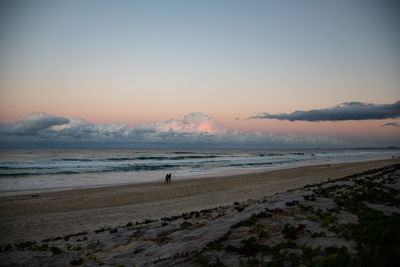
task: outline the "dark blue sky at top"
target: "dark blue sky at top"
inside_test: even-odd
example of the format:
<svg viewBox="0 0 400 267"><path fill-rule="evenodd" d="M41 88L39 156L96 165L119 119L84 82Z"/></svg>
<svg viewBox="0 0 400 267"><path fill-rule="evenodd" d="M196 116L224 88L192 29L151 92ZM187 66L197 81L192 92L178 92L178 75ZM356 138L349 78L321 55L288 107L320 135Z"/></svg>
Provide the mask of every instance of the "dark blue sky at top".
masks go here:
<svg viewBox="0 0 400 267"><path fill-rule="evenodd" d="M247 105L240 117L251 117L250 110L258 102L258 118L298 121L319 121L342 109L332 108L298 109L298 114L290 111L294 105L323 107L339 103L327 101L338 95L342 101L391 104L399 100L400 54L400 1L346 1L112 1L64 1L39 0L35 1L0 1L0 98L5 99L0 104L11 110L19 110L37 100L36 109L25 113L36 113L13 123L0 124L0 146L7 146L180 146L218 146L313 147L321 146L336 147L398 144L400 139L360 140L359 143L331 138L281 136L253 133L224 132L206 135L196 132L168 131L160 130L158 124L165 125L165 121L134 126L94 123L39 108L53 102L62 105L63 99L65 81L79 81L89 77L90 82L81 88L73 85L73 100L84 99L80 117L92 109L91 104L113 94L132 99L128 106L141 105L144 101L135 101L141 94L159 97L172 96L172 102L180 96L189 102L189 107L200 101L195 97L189 101L190 95L197 95L199 91L205 91L217 104L230 102L232 108L225 113L235 113L237 101L247 100ZM96 88L106 77L113 84L126 77L128 84L144 79L137 87L142 88L152 81L165 76L165 87L148 90L127 88ZM226 100L230 96L214 94L215 88L239 84L243 80L243 86L231 89L239 97ZM295 85L304 80L303 102L294 97L290 87ZM185 88L175 91L175 79L182 83L198 83L200 89L189 90ZM376 87L365 89L363 80L370 77ZM394 129L399 122L389 122L380 130ZM320 88L338 81L335 91ZM203 112L211 116L220 116L210 112L206 99ZM144 107L153 112L159 111L159 106L150 104ZM371 114L363 111L362 116L367 119L374 119ZM49 88L44 88L42 81L49 81ZM54 130L64 124L68 124L68 128ZM69 101L68 108L73 109L74 101ZM274 88L282 80L283 88ZM384 118L398 118L391 113ZM276 103L275 111L267 110ZM180 112L187 114L195 110L185 110ZM274 101L273 96L280 96L279 101ZM278 107L285 113L277 113ZM46 98L54 93L54 98ZM54 88L53 84L62 86Z"/></svg>

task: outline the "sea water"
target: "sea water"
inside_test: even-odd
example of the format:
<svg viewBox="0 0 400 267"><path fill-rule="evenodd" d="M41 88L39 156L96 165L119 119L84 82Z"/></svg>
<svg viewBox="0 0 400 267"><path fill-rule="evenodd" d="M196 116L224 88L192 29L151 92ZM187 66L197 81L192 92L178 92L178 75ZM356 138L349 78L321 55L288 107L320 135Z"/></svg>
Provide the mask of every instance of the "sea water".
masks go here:
<svg viewBox="0 0 400 267"><path fill-rule="evenodd" d="M394 149L312 150L146 150L124 149L0 149L0 195L5 195L82 188L149 182L163 182L167 173L172 173L172 180L177 180L251 172L318 164L328 164L390 158L394 156L400 156L400 150Z"/></svg>

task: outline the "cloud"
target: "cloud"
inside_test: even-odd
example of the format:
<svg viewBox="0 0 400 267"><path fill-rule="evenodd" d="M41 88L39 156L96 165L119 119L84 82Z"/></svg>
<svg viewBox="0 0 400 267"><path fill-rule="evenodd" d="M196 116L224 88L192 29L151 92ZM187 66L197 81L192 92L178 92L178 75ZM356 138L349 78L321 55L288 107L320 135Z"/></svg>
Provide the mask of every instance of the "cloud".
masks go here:
<svg viewBox="0 0 400 267"><path fill-rule="evenodd" d="M400 127L400 124L398 123L392 122L388 122L390 123L386 123L381 126L381 127L390 126L396 127Z"/></svg>
<svg viewBox="0 0 400 267"><path fill-rule="evenodd" d="M278 114L262 113L251 117L248 119L273 119L295 121L334 121L357 120L371 120L392 119L400 117L400 100L392 104L372 104L357 102L346 102L331 108L308 110L310 111L296 111L289 114L285 113Z"/></svg>
<svg viewBox="0 0 400 267"><path fill-rule="evenodd" d="M34 113L26 115L23 119L13 124L8 126L3 124L0 129L0 131L4 131L6 133L10 135L31 135L36 134L48 129L53 126L61 125L65 124L69 122L69 120L65 118L53 115L49 115L43 112L38 113Z"/></svg>
<svg viewBox="0 0 400 267"><path fill-rule="evenodd" d="M263 134L258 132L252 133L243 133L230 129L210 116L198 112L188 114L182 120L172 119L162 122L144 122L134 127L130 127L126 124L92 124L81 118L73 118L69 119L43 113L31 113L21 120L9 125L0 124L0 146L5 147L116 147L139 148L304 148L327 147L343 147L347 145L345 140L336 138L308 136Z"/></svg>
<svg viewBox="0 0 400 267"><path fill-rule="evenodd" d="M163 132L169 131L180 132L202 133L217 134L226 133L226 127L213 118L199 112L194 112L184 116L183 120L170 119L165 122L145 122L137 127L144 128L152 128L158 131Z"/></svg>

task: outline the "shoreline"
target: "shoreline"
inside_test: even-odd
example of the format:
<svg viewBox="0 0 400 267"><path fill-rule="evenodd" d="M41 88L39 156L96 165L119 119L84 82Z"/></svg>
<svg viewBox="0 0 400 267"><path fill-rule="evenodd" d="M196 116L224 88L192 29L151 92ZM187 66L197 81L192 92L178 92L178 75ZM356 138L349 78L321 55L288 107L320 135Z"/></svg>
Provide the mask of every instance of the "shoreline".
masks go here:
<svg viewBox="0 0 400 267"><path fill-rule="evenodd" d="M6 243L25 240L36 240L83 231L91 231L106 226L115 226L125 224L130 221L139 221L147 219L158 219L162 217L172 216L187 212L226 205L250 199L258 199L291 190L301 188L308 184L313 184L332 180L356 173L395 164L400 162L399 158L384 160L297 167L288 169L274 170L266 172L176 181L169 185L161 183L151 183L111 186L88 189L79 189L44 193L34 197L30 194L0 197L0 229L1 243Z"/></svg>
<svg viewBox="0 0 400 267"><path fill-rule="evenodd" d="M400 162L400 157L399 157L388 159L389 158L357 161L320 164L310 164L287 167L278 167L270 169L263 168L257 169L250 169L234 171L229 171L212 174L208 174L184 177L181 177L173 179L173 184L201 181L211 181L217 179L229 179L237 177L249 177L255 175L260 175L267 174L271 172L287 171L296 169L311 168L322 168L327 166L331 167L333 166L354 164L363 163L372 163L372 164L389 161ZM62 195L70 193L88 192L95 193L96 190L105 191L119 190L125 188L131 188L135 187L159 185L164 184L164 178L156 181L139 182L131 183L97 185L85 187L79 187L77 188L73 187L64 189L46 190L42 191L38 190L21 191L20 193L14 191L10 192L0 193L0 203L3 198L23 197L28 196L34 197L41 196L62 194ZM1 216L1 209L0 211L0 218Z"/></svg>
<svg viewBox="0 0 400 267"><path fill-rule="evenodd" d="M275 171L286 170L305 167L322 166L330 165L330 166L342 164L349 164L367 162L385 161L388 160L400 159L400 157L399 156L392 158L382 157L373 159L344 162L326 163L309 163L290 166L270 167L225 171L214 173L180 177L175 177L173 180L174 183L186 181L221 178L227 177L228 178L243 175L249 175L272 172ZM160 178L159 180L155 180L142 182L135 182L115 184L111 184L91 185L79 187L71 187L44 189L45 190L38 189L19 191L12 191L0 192L0 198L13 197L32 195L41 195L74 191L81 190L95 190L105 188L114 188L141 185L151 185L164 183L164 178Z"/></svg>

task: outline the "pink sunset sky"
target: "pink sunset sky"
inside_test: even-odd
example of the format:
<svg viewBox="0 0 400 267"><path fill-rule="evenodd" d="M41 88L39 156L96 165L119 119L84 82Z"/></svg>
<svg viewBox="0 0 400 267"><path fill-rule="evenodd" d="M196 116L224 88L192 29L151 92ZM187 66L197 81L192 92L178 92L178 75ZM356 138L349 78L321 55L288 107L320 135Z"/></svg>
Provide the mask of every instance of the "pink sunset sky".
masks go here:
<svg viewBox="0 0 400 267"><path fill-rule="evenodd" d="M5 1L0 4L0 29L2 38L0 44L0 133L1 143L18 142L14 137L29 133L30 129L45 131L71 127L71 121L82 118L93 130L98 125L114 129L109 125L123 125L131 129L140 129L145 123L160 132L172 130L178 132L233 133L248 136L254 134L281 136L304 136L346 139L346 146L369 145L367 146L400 145L400 105L395 105L400 99L400 41L398 5L387 2L340 1L317 3L306 1L285 2L279 1L195 1L117 1L18 1ZM298 111L307 112L312 110L345 113L344 117L329 119L331 115L322 119L285 119L276 115ZM359 106L354 109L335 109L339 104L359 101ZM20 126L29 120L29 125L40 124L42 128ZM193 112L202 112L198 117L183 118ZM354 117L345 115L355 111L363 113ZM47 113L31 117L24 116L39 112ZM53 123L49 122L55 117L65 119ZM358 143L353 140L365 140Z"/></svg>

